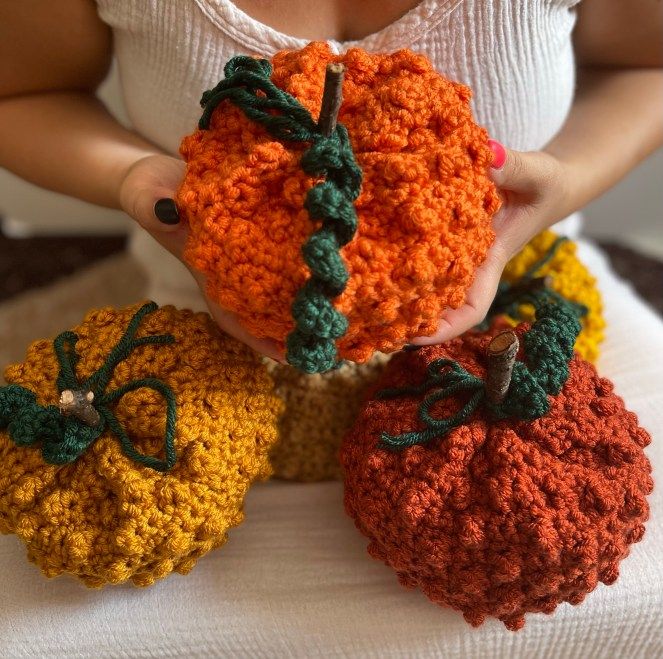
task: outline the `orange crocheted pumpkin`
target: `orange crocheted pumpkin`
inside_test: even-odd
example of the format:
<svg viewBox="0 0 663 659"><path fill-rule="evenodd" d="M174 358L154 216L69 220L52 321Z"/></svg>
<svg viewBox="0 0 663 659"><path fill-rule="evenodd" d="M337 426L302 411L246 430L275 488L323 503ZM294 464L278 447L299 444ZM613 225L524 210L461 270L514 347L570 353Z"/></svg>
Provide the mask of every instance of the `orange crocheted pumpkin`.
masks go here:
<svg viewBox="0 0 663 659"><path fill-rule="evenodd" d="M468 622L477 627L488 616L497 617L512 631L523 626L526 612L552 612L560 602L579 603L600 582L611 584L617 579L619 561L628 554L630 544L641 540L648 515L647 495L652 491L651 467L643 451L651 438L614 392L612 382L598 376L594 367L576 355L568 365L568 378L558 393L546 395L548 412L536 420L509 418L502 407L471 403L482 396L482 379L486 374L486 347L491 339L492 333L467 335L445 344L398 355L391 361L373 399L368 402L344 440L341 457L345 478L345 505L360 531L370 539L369 554L394 568L403 586L420 588L434 603L460 610ZM551 349L556 340L538 342L527 339L528 325L516 329L530 355ZM550 369L538 370L532 359L526 368L518 361L515 367L545 379L556 376Z"/></svg>
<svg viewBox="0 0 663 659"><path fill-rule="evenodd" d="M191 232L184 259L207 276L207 295L234 313L253 335L272 338L287 347L289 362L308 372L325 371L342 358L364 363L376 351L393 352L414 336L432 334L445 307L458 308L493 239L491 219L500 201L487 173L492 157L486 132L474 122L470 108L470 90L437 74L427 59L408 50L376 55L354 48L342 55L333 55L326 43L312 43L300 51L277 52L272 61L236 57L226 66L226 79L202 98L205 109L200 129L184 139L180 149L188 167L176 201ZM345 69L337 127L326 137L316 123L320 110L327 64L342 63Z"/></svg>

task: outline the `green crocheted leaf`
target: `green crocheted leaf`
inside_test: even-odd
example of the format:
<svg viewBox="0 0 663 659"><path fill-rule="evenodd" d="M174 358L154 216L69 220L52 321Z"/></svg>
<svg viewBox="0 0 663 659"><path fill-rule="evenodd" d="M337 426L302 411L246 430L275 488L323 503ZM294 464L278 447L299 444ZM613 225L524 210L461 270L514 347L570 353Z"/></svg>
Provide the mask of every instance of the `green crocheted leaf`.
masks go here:
<svg viewBox="0 0 663 659"><path fill-rule="evenodd" d="M0 388L0 428L6 428L11 421L13 420L19 409L32 405L36 405L36 395L32 392L18 385L11 384Z"/></svg>
<svg viewBox="0 0 663 659"><path fill-rule="evenodd" d="M85 452L108 427L117 437L125 454L139 464L161 471L169 470L176 462L174 439L177 414L175 397L170 387L156 378L146 378L130 382L113 391L107 392L106 388L118 363L129 357L133 350L142 345L163 345L173 343L175 338L170 335L159 335L136 338L136 333L143 319L158 308L153 302L142 306L134 315L121 339L111 350L102 366L83 383L78 382L75 369L79 358L76 352L77 336L72 332L64 332L54 339L54 349L60 365L60 372L56 382L60 393L66 388L93 391L95 407L100 415L99 424L90 427L73 416L63 416L57 407L38 405L34 392L18 385L10 385L0 388L0 429L7 429L9 436L17 446L40 446L45 463L60 465L73 462ZM111 408L123 395L139 388L151 388L161 394L166 402L166 430L164 440L166 461L138 452L116 418Z"/></svg>
<svg viewBox="0 0 663 659"><path fill-rule="evenodd" d="M91 446L94 441L100 437L105 428L103 423L95 427L89 427L70 417L65 417L63 421L61 431L57 438L53 437L42 442L42 454L45 461L50 464L60 465L74 462Z"/></svg>

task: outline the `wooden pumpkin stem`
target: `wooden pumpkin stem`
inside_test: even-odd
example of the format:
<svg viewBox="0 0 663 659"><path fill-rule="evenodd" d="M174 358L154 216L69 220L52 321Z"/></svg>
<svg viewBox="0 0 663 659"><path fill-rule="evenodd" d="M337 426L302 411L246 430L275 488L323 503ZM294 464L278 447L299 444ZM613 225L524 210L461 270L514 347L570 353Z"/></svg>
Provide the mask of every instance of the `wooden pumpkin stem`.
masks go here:
<svg viewBox="0 0 663 659"><path fill-rule="evenodd" d="M94 395L93 391L86 391L66 389L60 394L59 407L60 411L63 415L75 417L90 427L94 427L98 425L101 419L99 413L93 405Z"/></svg>
<svg viewBox="0 0 663 659"><path fill-rule="evenodd" d="M519 346L519 341L514 331L508 330L494 336L487 348L488 367L486 381L486 394L490 403L497 405L503 401L509 388L512 374Z"/></svg>
<svg viewBox="0 0 663 659"><path fill-rule="evenodd" d="M342 101L342 87L345 70L345 66L341 63L329 63L326 68L325 78L321 108L318 124L318 127L325 137L329 137L333 132L336 127L338 114Z"/></svg>
<svg viewBox="0 0 663 659"><path fill-rule="evenodd" d="M541 277L524 278L510 285L508 290L509 294L514 296L525 293L535 292L546 289L550 289L552 286L552 278L549 274Z"/></svg>

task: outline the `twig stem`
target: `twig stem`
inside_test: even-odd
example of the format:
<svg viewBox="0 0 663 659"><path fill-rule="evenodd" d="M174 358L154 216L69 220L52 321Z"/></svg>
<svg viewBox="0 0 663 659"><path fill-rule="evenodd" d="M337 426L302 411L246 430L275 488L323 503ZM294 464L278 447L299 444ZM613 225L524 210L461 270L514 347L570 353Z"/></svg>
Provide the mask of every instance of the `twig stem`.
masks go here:
<svg viewBox="0 0 663 659"><path fill-rule="evenodd" d="M336 127L338 114L342 101L342 87L345 70L345 66L340 63L329 63L326 68L325 78L321 108L318 124L318 128L326 137L330 136Z"/></svg>
<svg viewBox="0 0 663 659"><path fill-rule="evenodd" d="M494 404L498 404L502 402L509 388L516 357L519 347L519 342L515 332L508 330L497 335L491 340L487 350L488 367L486 379L486 394L489 401Z"/></svg>
<svg viewBox="0 0 663 659"><path fill-rule="evenodd" d="M59 407L61 414L75 417L87 425L93 427L98 425L100 421L100 417L99 413L93 405L94 395L92 391L84 391L67 389L61 392L59 403Z"/></svg>

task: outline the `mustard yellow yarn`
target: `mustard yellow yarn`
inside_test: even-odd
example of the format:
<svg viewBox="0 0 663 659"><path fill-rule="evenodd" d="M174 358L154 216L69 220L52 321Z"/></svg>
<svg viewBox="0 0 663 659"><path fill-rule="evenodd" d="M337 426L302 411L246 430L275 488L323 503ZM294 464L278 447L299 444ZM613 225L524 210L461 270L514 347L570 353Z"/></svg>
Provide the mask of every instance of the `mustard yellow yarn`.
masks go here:
<svg viewBox="0 0 663 659"><path fill-rule="evenodd" d="M164 307L144 318L137 335L173 334L174 345L142 345L116 367L109 387L115 388L135 378L158 377L173 390L177 401L176 449L178 462L165 474L137 464L123 454L116 438L107 431L75 462L59 466L44 463L38 447L17 447L5 431L0 432L0 533L15 533L27 545L28 557L49 577L69 572L91 587L130 581L144 587L174 571L186 574L199 557L225 543L229 529L243 522L243 499L252 481L271 475L268 452L277 437L277 419L283 405L273 394L273 382L259 359L247 347L220 332L208 315ZM164 402L155 391L143 387L121 397L113 411L139 451L152 455L161 454L165 427ZM108 308L92 311L74 331L80 337L75 348L81 357L76 370L79 378L90 376L104 361L139 306L118 310ZM28 347L26 362L6 368L5 380L36 392L39 405L58 404L56 381L59 369L51 340L39 340Z"/></svg>
<svg viewBox="0 0 663 659"><path fill-rule="evenodd" d="M275 477L290 480L308 482L328 480L338 480L342 478L338 453L344 434L354 421L365 393L372 383L377 380L388 360L386 355L377 353L365 364L346 363L339 369L322 374L307 375L291 367L270 362L269 368L275 383L275 391L285 402L285 410L279 422L279 439L272 449L270 455Z"/></svg>
<svg viewBox="0 0 663 659"><path fill-rule="evenodd" d="M596 280L578 258L576 254L576 245L568 239L559 245L550 261L536 272L536 276L550 275L552 280L551 287L568 300L582 304L587 308L587 314L582 320L582 330L576 343L576 350L586 361L595 362L599 355L599 346L604 337L605 322L602 313L602 302L600 293L596 286ZM551 231L544 231L527 244L507 265L503 274L503 279L511 283L522 277L529 268L546 255L558 236ZM531 322L534 318L534 308L530 305L522 305L520 309L523 319ZM513 325L517 324L516 319L510 318Z"/></svg>

